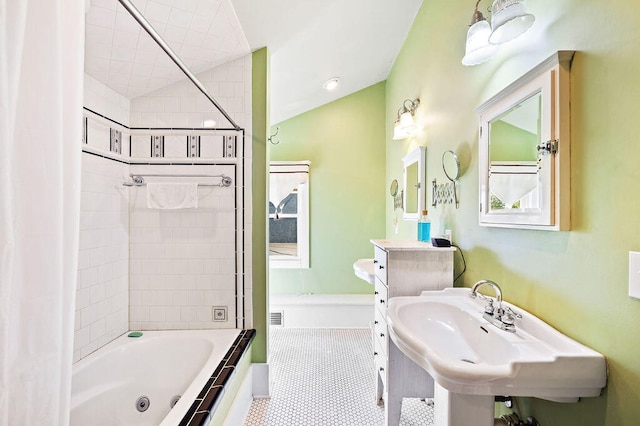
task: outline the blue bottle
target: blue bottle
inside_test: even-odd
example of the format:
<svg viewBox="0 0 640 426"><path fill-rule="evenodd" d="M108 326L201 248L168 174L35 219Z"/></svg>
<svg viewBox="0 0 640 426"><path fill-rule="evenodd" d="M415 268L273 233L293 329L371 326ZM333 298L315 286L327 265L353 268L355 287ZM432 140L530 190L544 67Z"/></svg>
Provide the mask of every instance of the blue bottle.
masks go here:
<svg viewBox="0 0 640 426"><path fill-rule="evenodd" d="M430 242L431 239L430 234L430 229L431 225L430 221L427 216L428 212L427 210L422 210L422 213L419 219L418 224L418 240L425 242Z"/></svg>

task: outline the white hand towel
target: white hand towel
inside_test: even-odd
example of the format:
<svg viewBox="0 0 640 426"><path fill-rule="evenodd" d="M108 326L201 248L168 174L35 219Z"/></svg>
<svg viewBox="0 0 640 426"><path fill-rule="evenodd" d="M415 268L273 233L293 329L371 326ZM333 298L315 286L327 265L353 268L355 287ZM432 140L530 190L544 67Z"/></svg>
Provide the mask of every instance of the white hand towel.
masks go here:
<svg viewBox="0 0 640 426"><path fill-rule="evenodd" d="M198 208L198 183L147 183L147 207L155 209L177 209Z"/></svg>

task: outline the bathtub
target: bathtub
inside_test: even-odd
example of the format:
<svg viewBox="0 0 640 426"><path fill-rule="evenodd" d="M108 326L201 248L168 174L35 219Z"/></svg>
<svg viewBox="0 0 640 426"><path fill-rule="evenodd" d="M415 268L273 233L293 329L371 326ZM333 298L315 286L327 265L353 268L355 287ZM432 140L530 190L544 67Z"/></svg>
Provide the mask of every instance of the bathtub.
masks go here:
<svg viewBox="0 0 640 426"><path fill-rule="evenodd" d="M224 385L233 374L236 364L248 347L255 333L253 330L234 330L145 331L141 337L134 338L123 335L94 353L76 363L73 368L70 422L71 426L131 425L144 426L191 424L197 423L214 411ZM196 415L200 416L198 422L189 420ZM215 387L216 393L206 394Z"/></svg>

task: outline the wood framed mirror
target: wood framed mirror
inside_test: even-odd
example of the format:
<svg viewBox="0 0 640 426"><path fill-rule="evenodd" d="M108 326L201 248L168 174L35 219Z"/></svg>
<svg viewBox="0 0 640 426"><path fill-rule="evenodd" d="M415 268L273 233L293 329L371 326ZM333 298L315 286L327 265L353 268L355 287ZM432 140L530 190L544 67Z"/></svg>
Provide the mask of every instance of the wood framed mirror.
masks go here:
<svg viewBox="0 0 640 426"><path fill-rule="evenodd" d="M479 173L480 225L487 226L549 230L570 230L570 68L574 51L559 51L527 73L476 109L480 117L479 154Z"/></svg>

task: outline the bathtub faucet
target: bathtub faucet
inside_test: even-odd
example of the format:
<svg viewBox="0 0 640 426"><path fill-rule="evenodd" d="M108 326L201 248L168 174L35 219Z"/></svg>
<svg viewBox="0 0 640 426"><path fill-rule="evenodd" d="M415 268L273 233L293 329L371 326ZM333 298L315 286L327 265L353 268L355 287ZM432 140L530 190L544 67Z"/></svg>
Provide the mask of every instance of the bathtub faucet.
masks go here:
<svg viewBox="0 0 640 426"><path fill-rule="evenodd" d="M483 318L496 327L509 332L515 332L515 317L522 318L522 316L512 310L508 307L505 309L502 308L502 293L500 288L495 282L488 280L482 280L475 283L471 289L469 295L472 298L480 297L488 302L484 309ZM479 293L478 294L478 289L484 285L492 287L495 293L495 306L494 303L494 299L486 297Z"/></svg>

